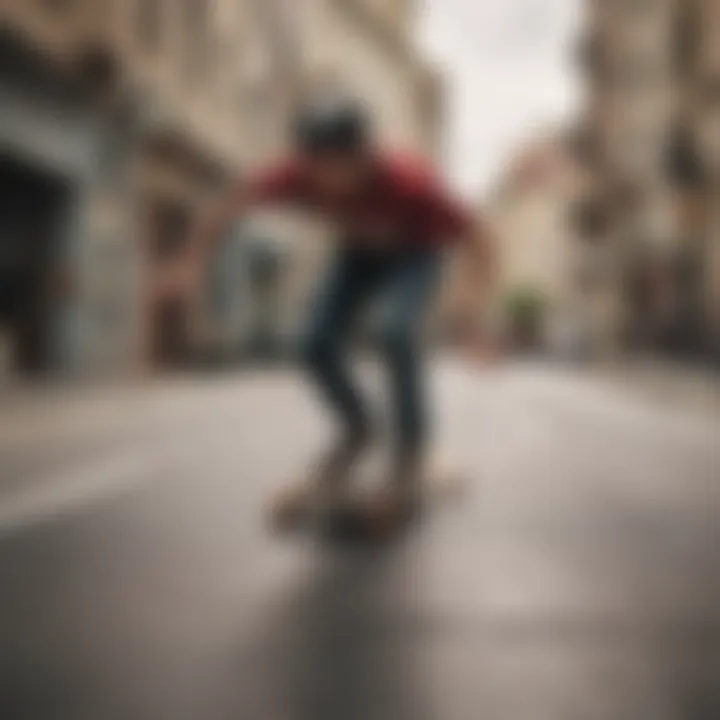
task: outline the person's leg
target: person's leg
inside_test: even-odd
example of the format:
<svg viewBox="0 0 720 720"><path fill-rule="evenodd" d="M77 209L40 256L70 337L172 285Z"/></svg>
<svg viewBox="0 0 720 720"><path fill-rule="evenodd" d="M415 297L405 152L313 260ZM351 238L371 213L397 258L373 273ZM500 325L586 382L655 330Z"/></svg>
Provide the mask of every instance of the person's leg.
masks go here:
<svg viewBox="0 0 720 720"><path fill-rule="evenodd" d="M378 282L377 274L362 254L344 249L333 263L317 292L302 347L302 360L323 397L338 416L342 425L343 437L364 440L370 433L370 420L361 398L350 376L346 360L348 339L358 312L371 295Z"/></svg>
<svg viewBox="0 0 720 720"><path fill-rule="evenodd" d="M333 507L340 501L351 469L371 440L370 421L359 394L352 382L346 364L346 346L351 329L358 312L377 286L379 278L376 268L360 253L343 250L333 262L317 293L302 347L303 362L328 405L338 414L341 425L339 436L333 444L299 480L283 491L273 504L272 513L274 524L281 526L294 526L311 507Z"/></svg>
<svg viewBox="0 0 720 720"><path fill-rule="evenodd" d="M442 266L441 254L435 250L414 254L402 260L388 281L381 334L382 349L389 372L396 431L396 460L395 475L396 489L414 499L417 492L422 466L426 459L429 429L421 336L424 320L439 285Z"/></svg>

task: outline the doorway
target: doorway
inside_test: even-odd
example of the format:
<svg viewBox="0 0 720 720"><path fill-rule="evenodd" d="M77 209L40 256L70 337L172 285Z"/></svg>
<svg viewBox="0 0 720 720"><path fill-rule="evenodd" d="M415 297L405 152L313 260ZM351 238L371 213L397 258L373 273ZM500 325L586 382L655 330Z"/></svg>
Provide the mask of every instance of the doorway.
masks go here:
<svg viewBox="0 0 720 720"><path fill-rule="evenodd" d="M55 315L54 260L70 189L68 184L41 169L13 158L1 157L0 162L0 332L8 346L11 366L18 374L35 375L48 370L50 365L50 336Z"/></svg>

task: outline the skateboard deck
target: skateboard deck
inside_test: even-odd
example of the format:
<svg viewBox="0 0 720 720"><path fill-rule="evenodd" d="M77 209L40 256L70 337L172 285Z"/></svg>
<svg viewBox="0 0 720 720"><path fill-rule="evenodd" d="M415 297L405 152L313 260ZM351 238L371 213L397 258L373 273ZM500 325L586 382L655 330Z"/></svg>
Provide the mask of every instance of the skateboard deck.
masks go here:
<svg viewBox="0 0 720 720"><path fill-rule="evenodd" d="M335 494L333 498L321 497L317 490L308 484L298 483L286 487L275 497L270 514L272 527L283 534L312 530L335 537L358 538L367 535L368 519L364 510L375 494L382 492L385 487L379 465L375 462L364 468L342 493ZM420 506L423 514L460 498L466 486L464 475L458 467L443 456L435 456L427 465L422 476L420 490Z"/></svg>

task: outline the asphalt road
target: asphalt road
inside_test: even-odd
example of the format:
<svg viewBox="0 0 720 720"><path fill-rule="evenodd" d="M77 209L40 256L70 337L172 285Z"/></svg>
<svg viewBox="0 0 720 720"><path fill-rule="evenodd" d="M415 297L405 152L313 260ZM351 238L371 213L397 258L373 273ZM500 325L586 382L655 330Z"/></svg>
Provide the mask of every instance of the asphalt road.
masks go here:
<svg viewBox="0 0 720 720"><path fill-rule="evenodd" d="M270 491L303 466L325 439L327 427L312 397L291 373L277 372L185 379L83 391L45 390L14 395L0 412L0 717L4 720L353 720L546 720L660 720L720 718L720 419L659 406L611 383L529 366L497 369L478 376L446 363L434 374L442 442L472 481L460 504L437 512L419 533L385 550L275 538L264 527L262 510Z"/></svg>

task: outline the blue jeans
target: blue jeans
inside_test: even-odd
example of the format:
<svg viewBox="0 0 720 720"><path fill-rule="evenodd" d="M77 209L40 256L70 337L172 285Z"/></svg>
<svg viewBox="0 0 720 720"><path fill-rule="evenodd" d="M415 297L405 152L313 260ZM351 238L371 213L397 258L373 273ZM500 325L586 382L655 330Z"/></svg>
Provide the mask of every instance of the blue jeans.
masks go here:
<svg viewBox="0 0 720 720"><path fill-rule="evenodd" d="M379 330L380 350L390 377L390 397L394 414L397 448L401 452L414 452L423 448L428 435L425 388L419 333L427 310L438 286L442 264L440 251L435 249L405 250L392 253L372 250L344 248L340 250L319 290L304 343L303 360L328 403L338 414L344 429L350 436L364 437L370 434L370 421L364 404L349 374L346 361L348 343L356 320L372 301L381 300L384 312Z"/></svg>

